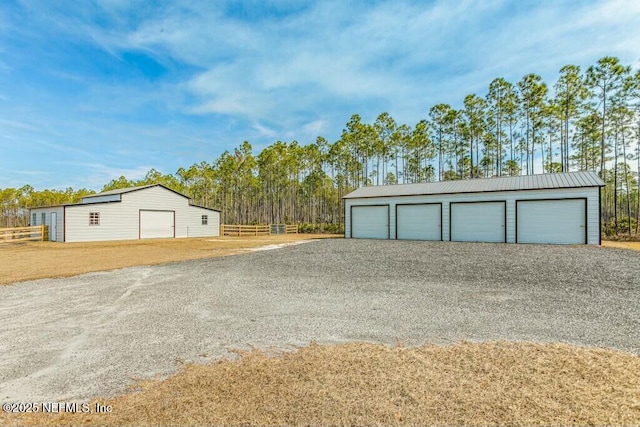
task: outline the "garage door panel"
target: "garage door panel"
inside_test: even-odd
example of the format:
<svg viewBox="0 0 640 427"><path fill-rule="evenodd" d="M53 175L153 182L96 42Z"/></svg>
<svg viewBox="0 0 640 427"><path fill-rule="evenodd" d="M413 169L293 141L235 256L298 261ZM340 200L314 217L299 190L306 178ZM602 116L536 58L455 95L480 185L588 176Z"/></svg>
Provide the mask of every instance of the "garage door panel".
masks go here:
<svg viewBox="0 0 640 427"><path fill-rule="evenodd" d="M400 240L441 240L441 204L409 204L407 205L397 205L396 228L396 237Z"/></svg>
<svg viewBox="0 0 640 427"><path fill-rule="evenodd" d="M517 227L516 238L518 243L540 243L563 244L586 244L586 207L584 199L563 199L561 200L544 200L516 201Z"/></svg>
<svg viewBox="0 0 640 427"><path fill-rule="evenodd" d="M389 239L389 208L387 204L383 206L353 206L351 209L351 225L352 223L351 236L354 238Z"/></svg>
<svg viewBox="0 0 640 427"><path fill-rule="evenodd" d="M158 211L140 210L140 239L149 238L170 238L174 237L174 211Z"/></svg>
<svg viewBox="0 0 640 427"><path fill-rule="evenodd" d="M479 242L505 242L505 202L479 202L477 203L451 203L451 240L456 241Z"/></svg>

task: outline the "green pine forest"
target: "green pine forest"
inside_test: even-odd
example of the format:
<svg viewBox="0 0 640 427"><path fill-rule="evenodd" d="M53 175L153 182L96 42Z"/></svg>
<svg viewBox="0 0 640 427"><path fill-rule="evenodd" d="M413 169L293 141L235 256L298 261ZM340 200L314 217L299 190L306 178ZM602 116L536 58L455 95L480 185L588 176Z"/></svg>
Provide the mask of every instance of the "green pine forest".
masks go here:
<svg viewBox="0 0 640 427"><path fill-rule="evenodd" d="M620 63L616 57L604 57L586 69L571 64L560 68L556 82L547 83L537 74L528 74L516 83L497 77L488 86L486 93L466 95L460 108L439 103L426 110L423 119L414 125L397 123L390 114L383 112L371 123L364 122L358 114L353 114L346 124L339 139L332 142L321 136L308 143L278 141L256 153L247 141L232 151L225 151L211 163L204 161L166 175L152 168L141 180L130 180L123 176L106 184L101 191L159 182L191 197L194 203L222 210L222 222L229 224L294 223L303 231L342 232L343 219L342 196L361 186L465 179L588 170L596 172L607 183L602 195L602 232L606 235L638 235L640 203L637 172L640 168L640 71ZM82 196L94 193L86 189L46 190L38 191L27 184L20 188L0 189L0 228L28 225L27 207L77 202Z"/></svg>

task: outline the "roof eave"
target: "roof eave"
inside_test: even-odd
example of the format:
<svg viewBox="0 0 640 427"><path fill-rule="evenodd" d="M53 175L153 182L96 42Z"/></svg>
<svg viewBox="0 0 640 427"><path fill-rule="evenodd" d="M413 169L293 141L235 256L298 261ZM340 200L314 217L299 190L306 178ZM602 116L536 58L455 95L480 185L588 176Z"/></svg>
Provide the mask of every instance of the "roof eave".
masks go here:
<svg viewBox="0 0 640 427"><path fill-rule="evenodd" d="M212 208L207 207L191 203L189 203L189 206L205 209L221 213L222 211L218 209Z"/></svg>

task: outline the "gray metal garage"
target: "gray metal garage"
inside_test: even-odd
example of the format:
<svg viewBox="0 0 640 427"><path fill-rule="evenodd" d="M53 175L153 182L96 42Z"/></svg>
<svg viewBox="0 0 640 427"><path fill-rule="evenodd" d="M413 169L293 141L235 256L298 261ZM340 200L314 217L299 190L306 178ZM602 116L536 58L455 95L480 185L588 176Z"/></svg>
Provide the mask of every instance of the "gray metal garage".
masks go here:
<svg viewBox="0 0 640 427"><path fill-rule="evenodd" d="M345 238L364 238L410 240L433 240L479 242L576 244L600 244L600 189L605 183L593 172L571 172L564 173L396 185L363 187L344 196L345 206Z"/></svg>

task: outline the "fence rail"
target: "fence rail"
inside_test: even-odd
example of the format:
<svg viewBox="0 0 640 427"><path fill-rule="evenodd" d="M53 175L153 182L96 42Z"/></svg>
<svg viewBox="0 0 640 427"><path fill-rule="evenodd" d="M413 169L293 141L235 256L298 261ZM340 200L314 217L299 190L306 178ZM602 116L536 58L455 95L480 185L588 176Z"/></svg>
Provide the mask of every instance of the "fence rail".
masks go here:
<svg viewBox="0 0 640 427"><path fill-rule="evenodd" d="M273 224L265 225L239 225L221 224L220 236L232 236L236 237L247 236L268 236L274 234L298 234L298 226L296 225Z"/></svg>
<svg viewBox="0 0 640 427"><path fill-rule="evenodd" d="M285 233L288 234L298 234L298 226L296 225L286 225L285 228Z"/></svg>
<svg viewBox="0 0 640 427"><path fill-rule="evenodd" d="M269 225L230 225L223 224L221 227L221 236L233 236L237 237L246 236L266 236L270 235L270 229Z"/></svg>
<svg viewBox="0 0 640 427"><path fill-rule="evenodd" d="M48 240L48 226L44 225L38 226L23 227L7 228L0 228L0 243L13 243L29 241L44 241Z"/></svg>

